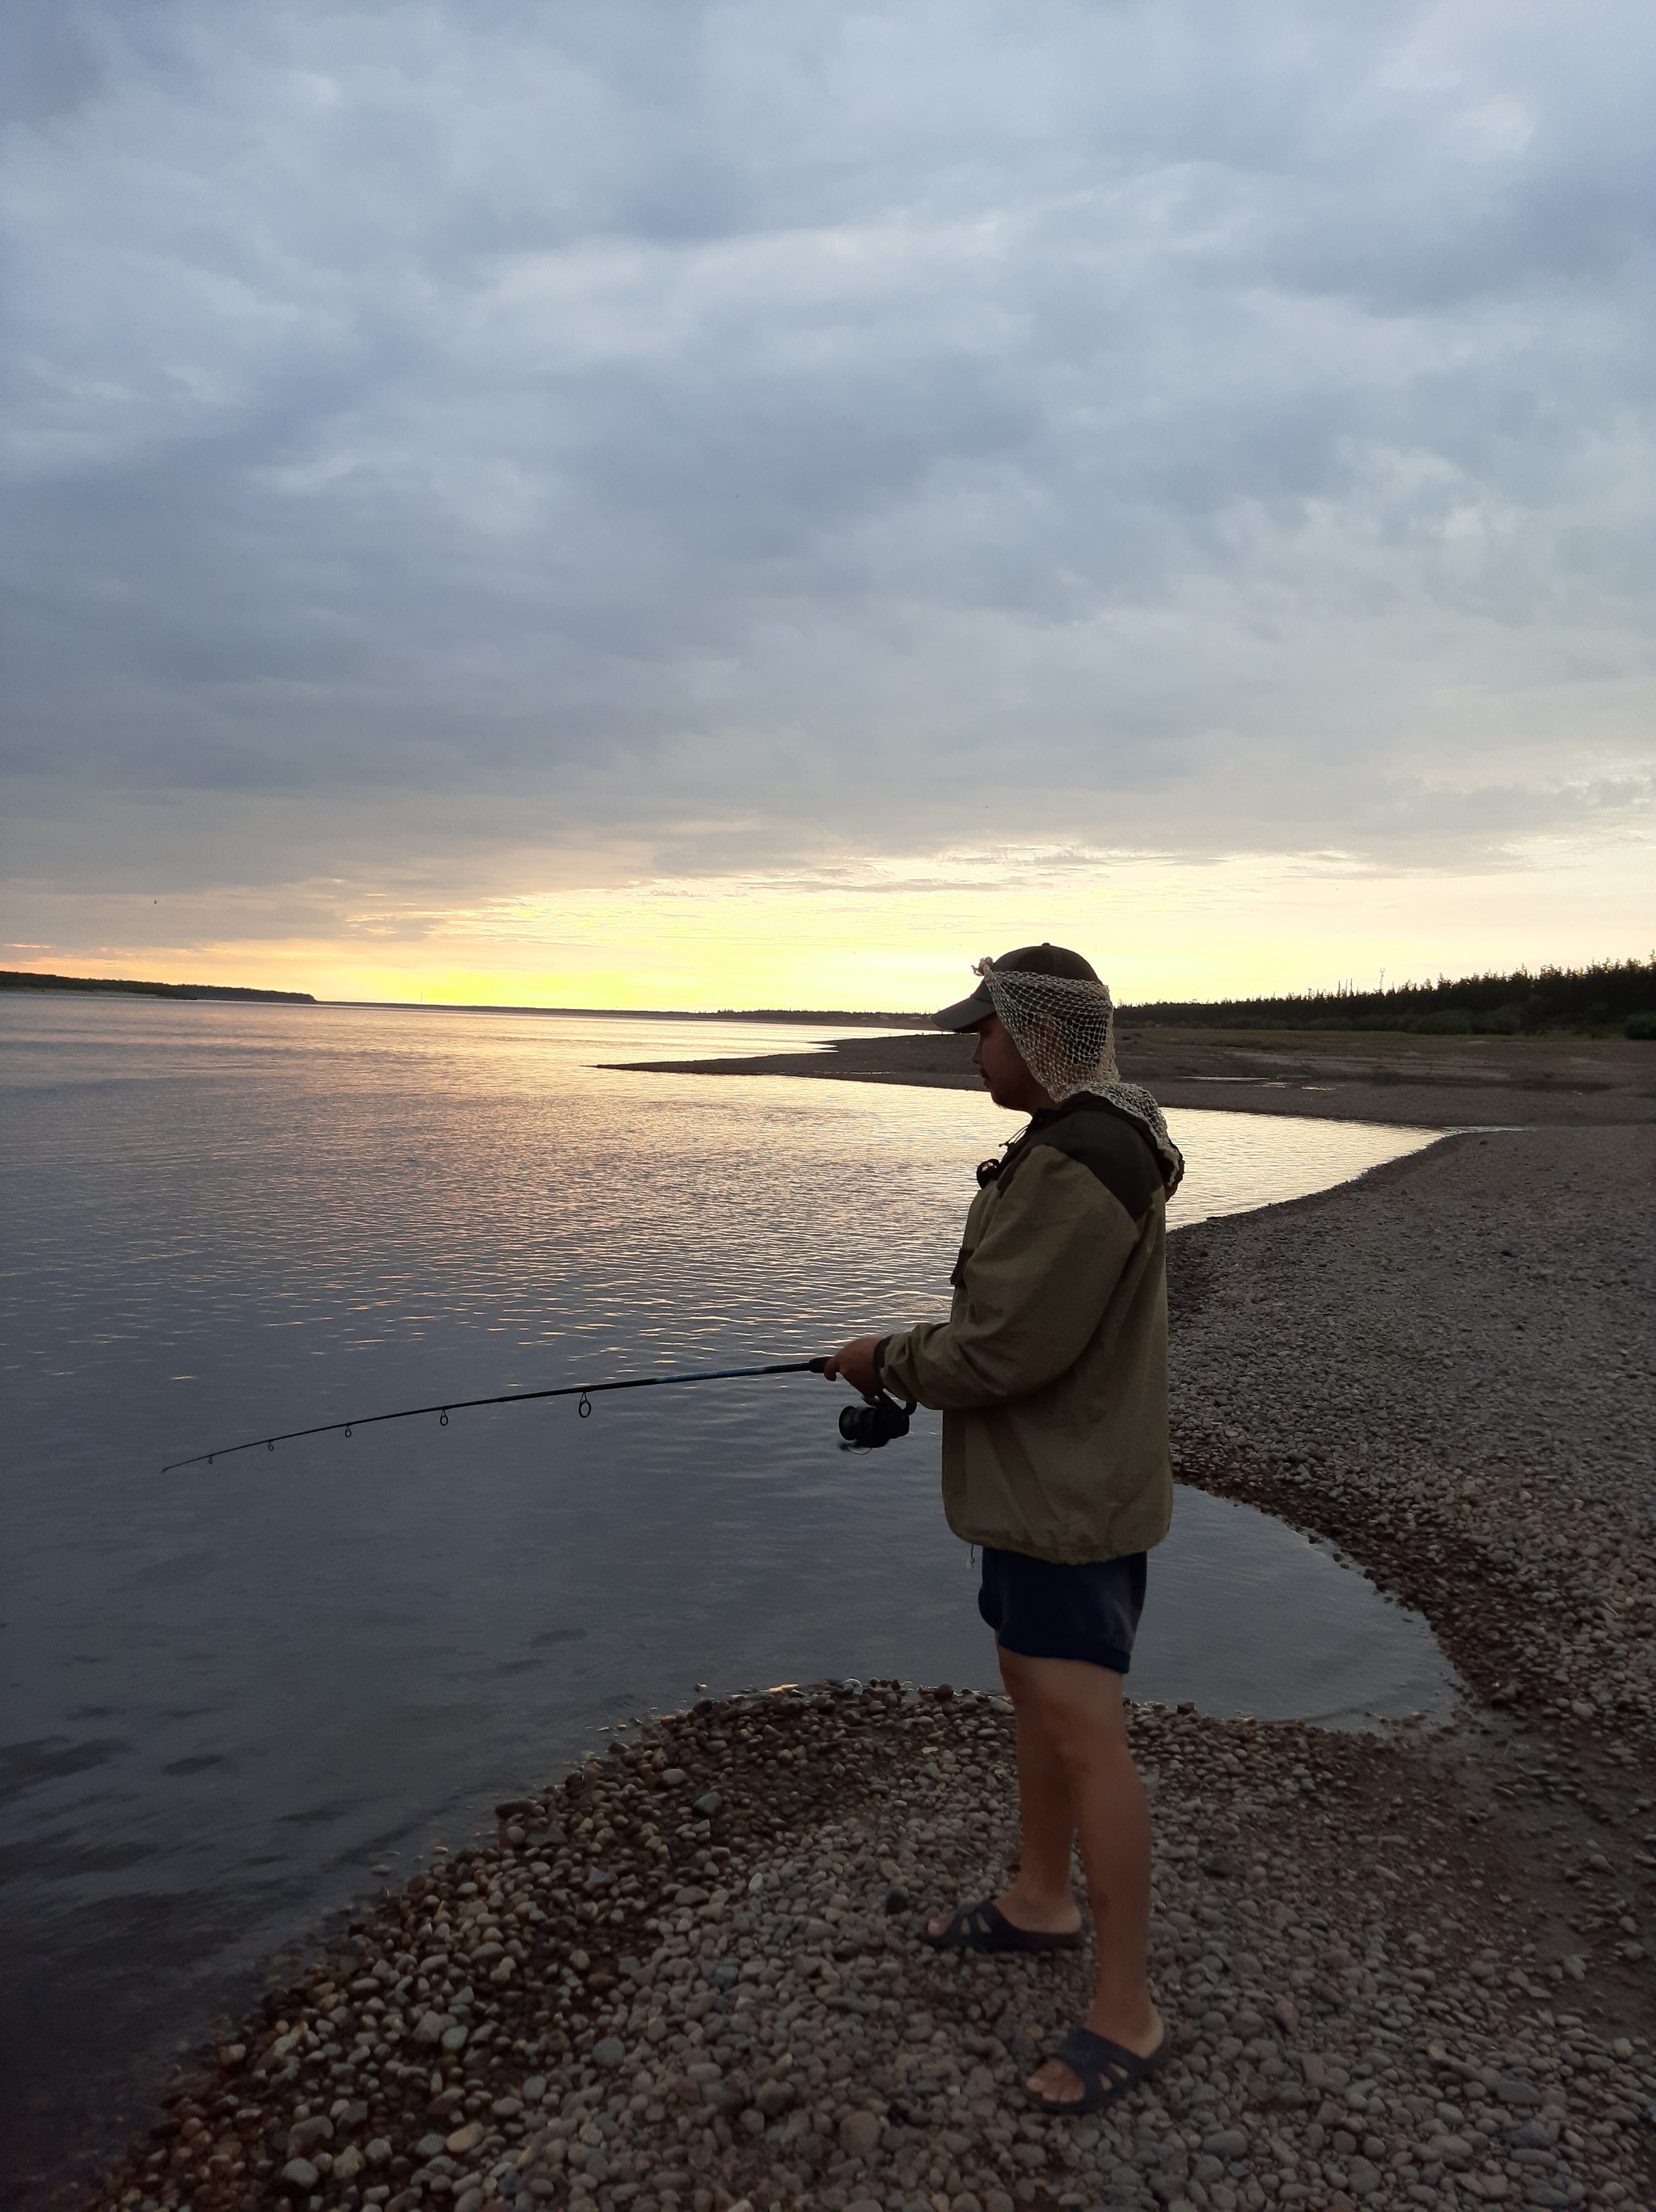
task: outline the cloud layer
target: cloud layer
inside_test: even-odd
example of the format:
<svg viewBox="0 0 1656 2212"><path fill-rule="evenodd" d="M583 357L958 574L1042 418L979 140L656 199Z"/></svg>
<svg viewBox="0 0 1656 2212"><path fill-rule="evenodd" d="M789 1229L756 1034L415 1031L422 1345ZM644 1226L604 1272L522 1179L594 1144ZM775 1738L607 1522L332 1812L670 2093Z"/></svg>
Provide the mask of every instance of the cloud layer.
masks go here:
<svg viewBox="0 0 1656 2212"><path fill-rule="evenodd" d="M1071 839L1200 856L1324 849L1465 871L1525 837L1625 836L1649 819L1652 699L1656 17L1647 6L1037 5L411 5L14 4L9 30L8 737L17 872L70 890L395 880L435 900Z"/></svg>

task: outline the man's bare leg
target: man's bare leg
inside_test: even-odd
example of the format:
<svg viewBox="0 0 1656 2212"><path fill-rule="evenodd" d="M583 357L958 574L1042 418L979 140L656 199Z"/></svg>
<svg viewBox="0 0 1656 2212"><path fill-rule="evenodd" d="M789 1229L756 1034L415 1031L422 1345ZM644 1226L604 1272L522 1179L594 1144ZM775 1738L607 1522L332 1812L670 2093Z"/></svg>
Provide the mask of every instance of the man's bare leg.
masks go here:
<svg viewBox="0 0 1656 2212"><path fill-rule="evenodd" d="M1002 1650L1000 1667L1017 1717L1022 1847L1019 1878L995 1902L1014 1925L1057 1932L1080 1924L1070 1881L1071 1840L1077 1828L1098 1944L1098 1977L1087 2026L1141 2057L1156 2049L1164 2030L1148 1988L1148 1960L1151 1853L1148 1805L1127 1740L1121 1677L1111 1670L1074 1661L1035 1659ZM1059 2105L1078 2099L1082 2086L1066 2065L1050 2060L1028 2081L1031 2091Z"/></svg>
<svg viewBox="0 0 1656 2212"><path fill-rule="evenodd" d="M1072 1856L1077 1818L1071 1772L1040 1701L1017 1694L1005 1667L1008 1656L1026 1666L1013 1655L1002 1655L1002 1677L1014 1702L1020 1820L1020 1869L1012 1885L995 1902L1014 1926L1045 1933L1068 1933L1080 1929L1081 1917L1071 1885Z"/></svg>
<svg viewBox="0 0 1656 2212"><path fill-rule="evenodd" d="M1015 1880L994 1902L1014 1927L1038 1933L1069 1934L1080 1928L1081 1917L1070 1881L1076 1820L1068 1771L1046 1726L1044 1713L1037 1701L1019 1698L1005 1670L1008 1655L1002 1654L1003 1680L1014 1700L1020 1816L1020 1864ZM928 1921L928 1933L940 1936L950 1922L947 1911Z"/></svg>

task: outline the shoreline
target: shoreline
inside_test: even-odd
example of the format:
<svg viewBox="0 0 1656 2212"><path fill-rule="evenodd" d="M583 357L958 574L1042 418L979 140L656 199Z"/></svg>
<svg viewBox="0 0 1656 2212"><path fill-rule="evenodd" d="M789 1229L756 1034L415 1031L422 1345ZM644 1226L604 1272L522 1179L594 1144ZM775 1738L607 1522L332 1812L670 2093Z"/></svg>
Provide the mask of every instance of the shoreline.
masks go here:
<svg viewBox="0 0 1656 2212"><path fill-rule="evenodd" d="M557 1018L744 1024L753 1025L922 1029L929 1018L917 1013L798 1009L697 1011L566 1006L444 1000L362 1000L319 999L313 994L271 988L169 983L134 979L80 978L0 969L0 994L55 997L118 996L159 999L183 1004L204 1000L228 1003L286 1004L339 1010L542 1015Z"/></svg>
<svg viewBox="0 0 1656 2212"><path fill-rule="evenodd" d="M1229 1032L1122 1022L1117 1041L1123 1076L1150 1087L1165 1109L1203 1107L1442 1128L1517 1122L1576 1126L1656 1122L1656 1048L1618 1039L1434 1038L1395 1033ZM664 1074L776 1076L980 1090L968 1038L926 1030L907 1036L841 1039L816 1052L781 1052L734 1058L611 1064L625 1072Z"/></svg>
<svg viewBox="0 0 1656 2212"><path fill-rule="evenodd" d="M1012 1842L1008 1718L1000 1700L874 1683L738 1698L651 1723L553 1784L507 1802L498 1832L374 1899L351 1930L182 2078L154 2136L82 2202L102 2208L416 2212L725 2212L733 2205L955 2212L1160 2205L1221 2212L1502 2203L1639 2207L1656 2201L1653 1905L1656 1904L1656 1584L1648 1539L1653 1134L1604 1127L1452 1137L1327 1193L1178 1231L1169 1243L1176 1474L1332 1537L1385 1587L1424 1612L1477 1699L1448 1726L1355 1736L1135 1705L1132 1728L1154 1802L1158 1859L1153 1972L1177 2039L1171 2065L1099 2125L1024 2112L1014 2084L1081 2002L1084 1961L940 1959L914 1941L914 1916L997 1881Z"/></svg>

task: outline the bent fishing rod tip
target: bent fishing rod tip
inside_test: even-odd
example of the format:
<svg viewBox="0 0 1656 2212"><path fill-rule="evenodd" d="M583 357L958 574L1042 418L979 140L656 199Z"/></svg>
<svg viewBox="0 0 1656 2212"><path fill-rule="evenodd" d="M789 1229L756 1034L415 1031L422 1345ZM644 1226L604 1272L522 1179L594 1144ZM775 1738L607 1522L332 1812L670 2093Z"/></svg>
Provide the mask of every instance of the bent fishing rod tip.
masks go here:
<svg viewBox="0 0 1656 2212"><path fill-rule="evenodd" d="M448 1426L451 1413L491 1406L527 1402L563 1397L576 1397L581 1419L590 1416L592 1395L618 1391L799 1373L825 1373L830 1359L824 1354L807 1360L723 1370L640 1376L525 1391L511 1391L468 1401L451 1401L314 1425L194 1455L161 1467L162 1474L198 1464L211 1465L218 1459L262 1447L272 1453L280 1443L341 1432L349 1438L356 1427L437 1414L441 1426Z"/></svg>

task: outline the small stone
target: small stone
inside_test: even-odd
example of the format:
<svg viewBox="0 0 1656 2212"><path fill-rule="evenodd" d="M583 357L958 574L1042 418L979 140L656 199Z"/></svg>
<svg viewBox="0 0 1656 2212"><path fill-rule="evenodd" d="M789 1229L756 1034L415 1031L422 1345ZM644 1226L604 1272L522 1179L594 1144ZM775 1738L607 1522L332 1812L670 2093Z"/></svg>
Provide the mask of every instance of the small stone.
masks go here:
<svg viewBox="0 0 1656 2212"><path fill-rule="evenodd" d="M371 2140L365 2147L364 2156L369 2165L377 2167L388 2162L394 2154L391 2142L384 2136L379 2136Z"/></svg>
<svg viewBox="0 0 1656 2212"><path fill-rule="evenodd" d="M1242 2159L1248 2155L1249 2136L1244 2129L1236 2127L1211 2133L1202 2138L1202 2148L1205 2154L1224 2160Z"/></svg>
<svg viewBox="0 0 1656 2212"><path fill-rule="evenodd" d="M521 2114L523 2108L522 2100L509 2094L495 2100L491 2106L492 2116L498 2119L504 2120L517 2118Z"/></svg>
<svg viewBox="0 0 1656 2212"><path fill-rule="evenodd" d="M692 1810L703 1818L712 1819L721 1810L722 1801L717 1790L709 1790L693 1801Z"/></svg>
<svg viewBox="0 0 1656 2212"><path fill-rule="evenodd" d="M482 2142L485 2131L480 2121L473 2120L452 2133L445 2140L444 2148L450 2155L461 2155L472 2150Z"/></svg>
<svg viewBox="0 0 1656 2212"><path fill-rule="evenodd" d="M626 2045L618 2037L610 2036L600 2039L593 2048L591 2055L594 2063L607 2069L613 2069L621 2065L626 2057Z"/></svg>
<svg viewBox="0 0 1656 2212"><path fill-rule="evenodd" d="M423 2045L435 2045L443 2035L442 2017L434 2010L429 2009L421 2016L413 2031L413 2040Z"/></svg>
<svg viewBox="0 0 1656 2212"><path fill-rule="evenodd" d="M1348 2185L1355 2195L1367 2197L1380 2186L1381 2176L1379 2169L1365 2156L1355 2156L1349 2161L1347 2171Z"/></svg>
<svg viewBox="0 0 1656 2212"><path fill-rule="evenodd" d="M442 2135L429 2131L415 2146L417 2155L424 2161L444 2154L446 2148L446 2139Z"/></svg>
<svg viewBox="0 0 1656 2212"><path fill-rule="evenodd" d="M894 1887L888 1892L885 1905L885 1912L889 1917L894 1917L911 1910L911 1899L906 1891L899 1887Z"/></svg>
<svg viewBox="0 0 1656 2212"><path fill-rule="evenodd" d="M289 2160L283 2168L281 2178L283 2185L293 2193L308 2196L315 2188L320 2178L319 2169L306 2158L297 2157Z"/></svg>
<svg viewBox="0 0 1656 2212"><path fill-rule="evenodd" d="M480 2212L484 2201L484 2190L474 2185L454 2199L454 2212Z"/></svg>
<svg viewBox="0 0 1656 2212"><path fill-rule="evenodd" d="M997 2189L989 2189L983 2193L983 2212L1017 2212L1013 2197L1004 2191Z"/></svg>
<svg viewBox="0 0 1656 2212"><path fill-rule="evenodd" d="M441 2039L442 2049L451 2052L457 2052L464 2047L468 2039L468 2030L464 2025L458 2024L443 2031Z"/></svg>
<svg viewBox="0 0 1656 2212"><path fill-rule="evenodd" d="M668 1767L661 1771L659 1778L662 1786L670 1789L682 1787L689 1778L684 1770L675 1767Z"/></svg>
<svg viewBox="0 0 1656 2212"><path fill-rule="evenodd" d="M526 2104L539 2102L545 2096L547 2084L545 2077L535 2075L526 2080L522 2085L521 2094L523 2100Z"/></svg>
<svg viewBox="0 0 1656 2212"><path fill-rule="evenodd" d="M840 2123L838 2138L843 2151L849 2155L868 2160L878 2145L883 2130L883 2122L878 2115L868 2111L855 2111L848 2114Z"/></svg>
<svg viewBox="0 0 1656 2212"><path fill-rule="evenodd" d="M1471 2145L1463 2137L1445 2133L1434 2136L1426 2148L1428 2160L1436 2160L1458 2170L1470 2163L1473 2154Z"/></svg>
<svg viewBox="0 0 1656 2212"><path fill-rule="evenodd" d="M1276 1998L1272 2007L1272 2016L1277 2026L1285 2034L1291 2035L1296 2032L1299 2023L1298 2008L1292 1997L1284 1993Z"/></svg>
<svg viewBox="0 0 1656 2212"><path fill-rule="evenodd" d="M1519 2075L1504 2074L1497 2075L1494 2084L1494 2094L1500 2101L1508 2106L1525 2106L1539 2104L1541 2093L1530 2082Z"/></svg>
<svg viewBox="0 0 1656 2212"><path fill-rule="evenodd" d="M333 2141L334 2130L332 2121L323 2115L315 2115L296 2123L289 2129L287 2140L287 2150L289 2160L299 2159L319 2146Z"/></svg>

